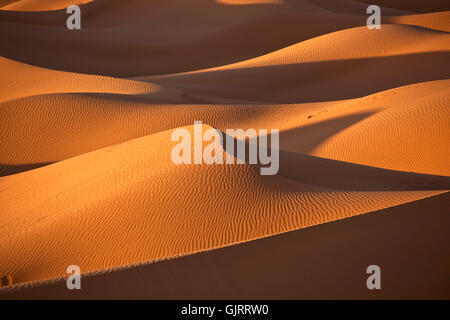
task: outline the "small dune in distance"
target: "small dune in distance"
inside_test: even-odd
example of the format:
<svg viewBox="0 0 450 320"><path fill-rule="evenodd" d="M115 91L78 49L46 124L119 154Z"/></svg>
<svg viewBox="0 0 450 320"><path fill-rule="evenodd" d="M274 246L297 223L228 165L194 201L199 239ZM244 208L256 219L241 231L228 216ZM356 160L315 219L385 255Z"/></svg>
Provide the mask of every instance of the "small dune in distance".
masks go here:
<svg viewBox="0 0 450 320"><path fill-rule="evenodd" d="M450 5L448 1L266 0L0 0L0 299L450 299ZM240 161L251 158L252 142L266 141L276 173L260 174L267 163ZM233 163L207 163L203 151L206 145L205 131L224 137L214 149ZM174 131L193 137L186 145L194 162L174 163ZM382 290L370 290L366 285L368 266L378 265L382 273ZM67 290L67 267L74 265L81 269L82 290ZM381 27L373 29L367 26L369 4L381 7ZM80 7L81 29L68 29L68 6ZM229 139L230 128L256 132L254 137ZM198 144L202 161L196 162ZM246 151L239 156L239 145ZM257 158L262 159L260 144Z"/></svg>

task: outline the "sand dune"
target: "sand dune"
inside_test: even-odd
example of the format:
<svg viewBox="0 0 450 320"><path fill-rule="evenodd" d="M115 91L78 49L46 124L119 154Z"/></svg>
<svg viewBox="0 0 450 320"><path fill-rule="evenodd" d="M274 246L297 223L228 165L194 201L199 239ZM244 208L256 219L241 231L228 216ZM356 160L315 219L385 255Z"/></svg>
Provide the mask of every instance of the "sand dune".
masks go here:
<svg viewBox="0 0 450 320"><path fill-rule="evenodd" d="M172 98L176 98L177 90L166 90L158 85L154 84L122 79L101 76L72 73L51 70L28 65L4 58L0 58L0 90L3 92L0 98L0 102L3 102L31 96L39 96L58 93L83 93L100 94L104 93L122 95L150 95L157 99L168 101ZM25 79L22 74L28 74Z"/></svg>
<svg viewBox="0 0 450 320"><path fill-rule="evenodd" d="M228 128L277 128L281 130L280 147L286 151L313 155L382 168L439 175L450 175L450 170L447 159L449 128L447 117L449 98L448 92L449 80L430 82L398 88L357 99L320 103L304 103L288 105L244 105L193 104L188 101L195 100L195 96L188 96L178 92L170 92L158 101L158 97L163 91L145 95L154 88L143 83L102 77L89 77L83 77L98 88L113 87L112 83L140 85L136 91L144 93L138 97L127 94L74 94L82 85L82 80L66 94L45 94L48 90L44 87L41 94L0 103L0 113L3 121L0 127L1 136L0 161L3 175L22 171L30 165L46 164L65 159L142 136L182 126L192 125L194 121L201 120L221 130ZM68 79L81 76L62 74L60 79ZM180 102L164 103L166 96ZM346 146L349 140L357 142L351 149ZM59 81L60 89L66 89L63 81ZM26 93L18 82L18 92ZM398 122L392 126L391 118ZM34 86L33 91L40 87Z"/></svg>
<svg viewBox="0 0 450 320"><path fill-rule="evenodd" d="M0 11L0 41L7 43L0 48L0 54L12 59L54 69L125 77L172 73L195 70L227 64L252 58L325 34L344 29L366 25L365 5L358 6L359 15L355 15L353 9L348 12L334 12L332 8L322 8L308 1L298 1L267 5L231 6L209 1L148 1L136 0L124 2L107 0L88 3L83 8L83 32L70 32L65 28L66 11L50 12L46 14L27 12ZM441 12L431 25L428 19L409 17L405 24L448 29L448 11L443 18ZM383 23L395 23L395 17L387 16ZM33 50L18 50L18 43ZM332 7L332 1L322 3ZM384 15L391 14L386 8ZM38 47L32 45L39 42Z"/></svg>
<svg viewBox="0 0 450 320"><path fill-rule="evenodd" d="M140 80L153 81L181 89L193 94L226 97L236 99L281 103L290 103L300 101L320 101L353 98L404 85L437 79L445 79L449 77L449 68L440 69L432 67L437 63L448 67L450 44L450 37L447 33L409 26L389 25L375 33L363 27L341 31L312 39L251 60L221 67L182 74L136 78ZM335 86L337 81L343 86Z"/></svg>
<svg viewBox="0 0 450 320"><path fill-rule="evenodd" d="M366 1L340 0L99 0L89 1L22 0L0 5L0 284L9 276L15 285L0 289L0 298L429 298L448 298L448 213L450 182L450 90L450 12L445 3L436 2L436 7L417 1L373 1L383 6L381 30L366 28ZM171 159L173 129L183 128L193 133L193 122L202 120L204 129L213 128L224 132L229 128L280 129L278 173L271 176L260 175L261 164L175 165ZM365 267L376 262L386 267L385 290L376 293L365 288ZM63 289L66 267L79 264L84 274L83 290L76 294ZM65 7L82 2L82 30L67 31Z"/></svg>
<svg viewBox="0 0 450 320"><path fill-rule="evenodd" d="M0 292L0 297L7 299L62 299L225 299L406 299L448 299L450 295L447 279L450 262L447 256L441 254L449 250L447 229L450 225L449 216L445 211L450 193L381 210L377 212L237 245L161 262L135 265L88 274L83 279L83 289L77 292L66 290L64 279L28 284ZM383 268L383 281L393 284L379 291L369 291L362 284L365 280L365 268L377 260ZM429 219L423 219L424 211L429 215Z"/></svg>
<svg viewBox="0 0 450 320"><path fill-rule="evenodd" d="M441 193L440 189L450 189L450 180L445 178L407 175L392 179L389 172L371 173L365 169L354 170L370 187L370 180L382 179L385 187L383 191L338 191L317 186L320 182L341 181L348 171L340 176L337 169L331 169L337 176L324 175L311 177L316 186L301 180L305 172L324 172L326 165L313 160L287 159L298 165L298 171L292 171L292 165L280 163L280 167L289 168L288 176L262 177L253 165L224 166L220 165L176 166L170 159L171 147L170 130L87 154L28 172L4 178L0 181L2 209L1 218L2 230L0 251L3 258L0 267L20 282L63 276L67 265L74 264L73 259L85 272L128 263L175 256L236 243L380 209ZM351 179L340 186L345 190Z"/></svg>
<svg viewBox="0 0 450 320"><path fill-rule="evenodd" d="M394 24L400 24L421 26L426 28L431 29L449 32L450 30L450 23L448 19L449 15L448 10L443 12L430 13L426 14L410 15L391 17L387 17L387 22Z"/></svg>

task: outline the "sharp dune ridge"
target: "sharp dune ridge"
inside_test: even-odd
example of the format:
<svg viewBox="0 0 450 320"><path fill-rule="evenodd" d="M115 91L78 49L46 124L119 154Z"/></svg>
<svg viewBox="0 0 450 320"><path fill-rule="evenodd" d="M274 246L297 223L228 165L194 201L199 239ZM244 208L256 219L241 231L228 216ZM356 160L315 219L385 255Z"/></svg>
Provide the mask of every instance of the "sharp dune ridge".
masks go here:
<svg viewBox="0 0 450 320"><path fill-rule="evenodd" d="M450 163L450 9L445 1L371 1L382 8L382 29L367 29L366 1L294 0L94 0L88 1L20 0L0 2L0 276L13 278L13 286L0 287L0 299L35 298L239 299L450 298L448 271ZM228 128L256 129L256 139L261 138L258 129L279 129L279 146L271 150L279 155L279 171L273 176L260 175L261 164L174 164L171 158L173 131L178 129L195 135L194 121L202 121L202 130L215 129L226 137ZM388 284L379 293L365 289L365 267L376 262L382 265ZM78 294L65 289L66 267L74 264L81 267L83 287ZM81 4L82 30L68 31L66 7ZM339 281L329 281L329 267L339 274ZM229 153L224 142L219 148L226 158ZM250 158L247 138L245 160Z"/></svg>

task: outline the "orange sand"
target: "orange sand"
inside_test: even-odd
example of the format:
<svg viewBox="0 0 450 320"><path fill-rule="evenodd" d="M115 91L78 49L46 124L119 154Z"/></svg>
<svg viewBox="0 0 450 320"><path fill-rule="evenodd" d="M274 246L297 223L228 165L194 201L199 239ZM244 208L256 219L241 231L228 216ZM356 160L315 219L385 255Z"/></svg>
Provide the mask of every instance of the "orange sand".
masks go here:
<svg viewBox="0 0 450 320"><path fill-rule="evenodd" d="M364 1L270 0L152 0L96 0L92 1L18 0L0 8L0 277L12 275L15 286L0 289L0 298L123 298L450 298L448 271L450 164L450 11L431 10L419 1L409 1L407 6L383 4L382 30L367 30ZM201 120L206 128L275 128L280 129L280 170L276 176L260 176L259 165L175 165L171 159L171 132L178 127L192 131L195 120ZM386 278L394 288L375 295L365 289L364 269L375 260L389 268ZM75 263L87 276L80 295L74 296L64 288L65 269ZM82 2L82 31L68 31L65 26L65 6ZM327 268L334 263L340 281L326 281ZM394 277L394 270L401 274L405 263L415 266L402 276ZM180 290L172 292L173 283L163 282L168 272ZM421 278L408 276L428 265ZM108 281L115 281L117 290L108 290ZM429 253L418 239L425 239Z"/></svg>

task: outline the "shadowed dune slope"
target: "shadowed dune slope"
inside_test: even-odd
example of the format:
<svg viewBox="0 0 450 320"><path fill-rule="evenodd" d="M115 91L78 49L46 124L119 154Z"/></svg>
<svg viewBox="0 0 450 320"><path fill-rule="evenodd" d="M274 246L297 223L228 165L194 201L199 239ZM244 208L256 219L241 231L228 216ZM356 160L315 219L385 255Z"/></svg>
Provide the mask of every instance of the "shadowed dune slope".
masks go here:
<svg viewBox="0 0 450 320"><path fill-rule="evenodd" d="M450 5L448 1L444 0L434 0L426 2L419 0L406 1L400 0L357 0L357 1L368 4L375 4L380 6L384 6L420 13L442 11L450 11Z"/></svg>

